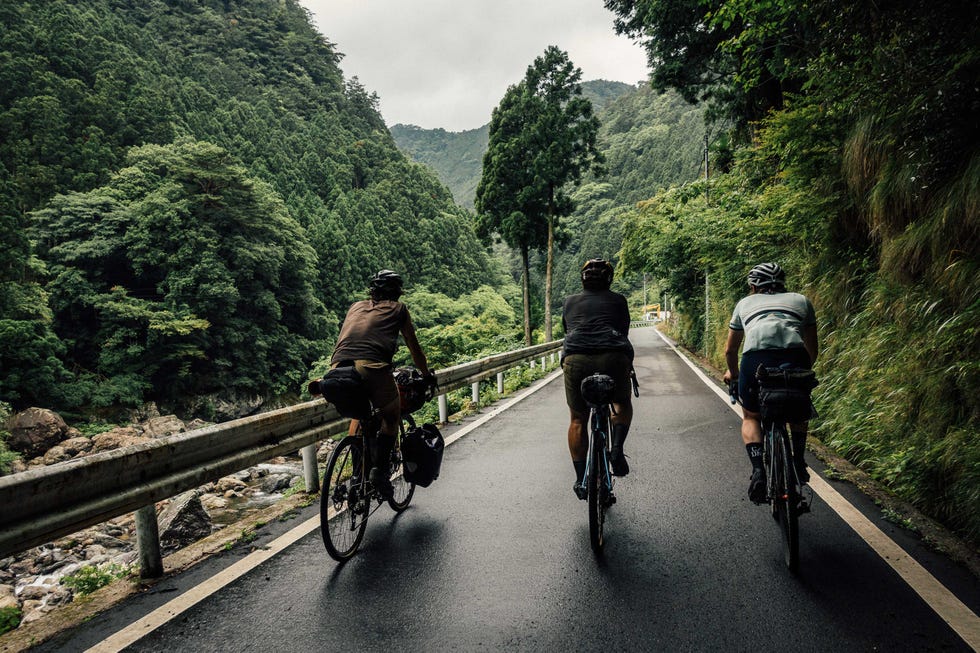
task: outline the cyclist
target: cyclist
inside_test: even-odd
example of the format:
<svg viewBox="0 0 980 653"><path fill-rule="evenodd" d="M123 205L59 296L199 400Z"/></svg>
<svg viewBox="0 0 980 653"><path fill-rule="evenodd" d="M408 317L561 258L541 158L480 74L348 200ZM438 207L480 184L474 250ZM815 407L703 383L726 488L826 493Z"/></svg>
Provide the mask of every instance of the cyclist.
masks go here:
<svg viewBox="0 0 980 653"><path fill-rule="evenodd" d="M724 381L738 380L738 393L743 407L742 438L752 465L752 472L748 493L750 500L756 503L765 503L766 492L758 382L755 375L759 365L778 366L783 364L810 369L817 359L818 347L815 313L811 302L804 295L785 291L785 272L777 263L756 264L747 276L750 294L738 301L731 318L725 352L728 370L724 374ZM795 465L800 481L806 483L809 479L804 458L807 428L805 423L791 425ZM737 351L745 339L740 365Z"/></svg>
<svg viewBox="0 0 980 653"><path fill-rule="evenodd" d="M369 479L385 499L391 497L393 491L386 465L381 463L388 460L395 442L401 417L399 392L393 376L392 359L398 347L398 334L402 335L415 365L430 383L434 383L434 377L429 371L426 357L419 345L407 305L399 301L403 286L402 277L390 270L380 270L370 281L368 299L354 303L347 312L331 360L331 367L353 365L365 382L372 405L380 410L381 422L378 440L371 449L373 463L382 465L369 470ZM357 421L352 421L350 433L356 433Z"/></svg>
<svg viewBox="0 0 980 653"><path fill-rule="evenodd" d="M590 409L581 395L580 386L584 378L597 372L611 376L615 381L611 465L614 476L625 476L630 472L623 449L632 417L630 390L630 376L634 352L628 337L630 318L625 296L610 290L613 274L613 266L605 259L590 259L583 264L580 273L583 291L565 298L562 316L565 337L561 360L564 373L566 401L570 410L570 423L568 429L568 444L576 476L573 491L581 499L588 497L584 478L588 445L586 425Z"/></svg>

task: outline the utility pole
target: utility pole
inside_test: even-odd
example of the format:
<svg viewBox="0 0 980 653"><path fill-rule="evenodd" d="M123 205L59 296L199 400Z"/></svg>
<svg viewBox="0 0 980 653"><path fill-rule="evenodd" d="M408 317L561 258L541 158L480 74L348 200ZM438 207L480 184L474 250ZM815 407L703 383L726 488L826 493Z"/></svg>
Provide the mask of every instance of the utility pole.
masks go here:
<svg viewBox="0 0 980 653"><path fill-rule="evenodd" d="M709 275L706 270L705 277L705 328L704 335L705 357L709 358L709 347L708 338L710 330L710 310L709 287Z"/></svg>
<svg viewBox="0 0 980 653"><path fill-rule="evenodd" d="M708 132L706 131L704 135L704 156L705 182L705 199L707 205L709 198L709 167Z"/></svg>
<svg viewBox="0 0 980 653"><path fill-rule="evenodd" d="M645 271L643 274L643 312L645 317L647 310L648 301L647 288L647 274Z"/></svg>

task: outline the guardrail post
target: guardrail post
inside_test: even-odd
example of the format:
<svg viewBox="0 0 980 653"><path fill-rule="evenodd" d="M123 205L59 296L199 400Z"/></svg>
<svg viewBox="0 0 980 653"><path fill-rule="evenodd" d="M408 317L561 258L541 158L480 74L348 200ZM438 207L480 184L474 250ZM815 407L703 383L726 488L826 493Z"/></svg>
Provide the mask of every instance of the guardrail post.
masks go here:
<svg viewBox="0 0 980 653"><path fill-rule="evenodd" d="M478 381L472 384L472 394L471 396L473 403L479 405L479 396L480 382Z"/></svg>
<svg viewBox="0 0 980 653"><path fill-rule="evenodd" d="M448 422L448 403L447 396L444 394L438 396L439 415L439 419L440 423L444 423Z"/></svg>
<svg viewBox="0 0 980 653"><path fill-rule="evenodd" d="M541 364L542 370L546 370L547 369L546 358L547 357L543 356L541 358Z"/></svg>
<svg viewBox="0 0 980 653"><path fill-rule="evenodd" d="M135 514L138 553L140 564L140 577L145 578L160 578L163 574L163 568L156 511L155 504L150 504L139 509Z"/></svg>
<svg viewBox="0 0 980 653"><path fill-rule="evenodd" d="M498 395L503 395L504 391L504 376L503 372L497 372L497 389Z"/></svg>
<svg viewBox="0 0 980 653"><path fill-rule="evenodd" d="M535 361L536 360L532 359L529 362L529 366L531 370L534 370L535 368Z"/></svg>
<svg viewBox="0 0 980 653"><path fill-rule="evenodd" d="M301 449L301 454L303 462L305 487L308 494L319 492L319 481L316 456L316 444L311 444Z"/></svg>

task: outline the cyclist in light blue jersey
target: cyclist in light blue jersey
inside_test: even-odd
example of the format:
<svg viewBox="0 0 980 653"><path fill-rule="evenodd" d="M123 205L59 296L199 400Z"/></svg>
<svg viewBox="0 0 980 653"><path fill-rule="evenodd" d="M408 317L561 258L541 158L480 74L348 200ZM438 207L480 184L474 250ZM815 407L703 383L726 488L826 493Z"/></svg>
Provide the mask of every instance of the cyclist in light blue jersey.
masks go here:
<svg viewBox="0 0 980 653"><path fill-rule="evenodd" d="M752 268L748 275L750 294L739 301L733 312L726 344L726 360L728 368L724 376L726 383L737 378L739 397L743 406L742 438L753 467L748 497L755 503L765 502L766 493L758 383L755 374L760 364L774 367L785 364L810 370L819 354L815 314L812 304L804 295L785 291L785 272L777 263L763 263ZM808 428L806 422L791 425L795 464L800 481L806 482L809 478L803 456ZM738 352L744 341L740 366Z"/></svg>

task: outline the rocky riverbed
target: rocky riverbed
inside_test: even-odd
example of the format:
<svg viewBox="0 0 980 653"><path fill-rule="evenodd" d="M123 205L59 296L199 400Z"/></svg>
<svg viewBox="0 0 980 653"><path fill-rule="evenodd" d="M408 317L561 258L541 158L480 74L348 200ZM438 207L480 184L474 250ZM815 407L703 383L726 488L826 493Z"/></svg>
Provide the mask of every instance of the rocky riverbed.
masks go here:
<svg viewBox="0 0 980 653"><path fill-rule="evenodd" d="M135 518L131 513L58 540L0 560L0 632L7 630L17 621L21 625L43 618L49 612L113 577L137 572ZM161 544L165 556L276 502L303 482L303 465L298 455L271 460L156 504ZM8 420L8 446L22 454L27 462L15 461L14 473L39 466L56 464L76 458L202 427L208 424L199 420L185 423L173 415L161 416L151 411L146 420L88 437L66 425L58 414L33 407ZM331 448L328 442L318 451L318 459L324 462Z"/></svg>

